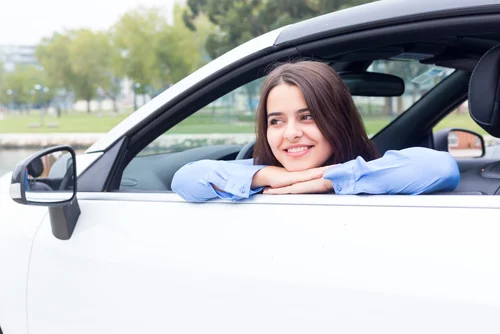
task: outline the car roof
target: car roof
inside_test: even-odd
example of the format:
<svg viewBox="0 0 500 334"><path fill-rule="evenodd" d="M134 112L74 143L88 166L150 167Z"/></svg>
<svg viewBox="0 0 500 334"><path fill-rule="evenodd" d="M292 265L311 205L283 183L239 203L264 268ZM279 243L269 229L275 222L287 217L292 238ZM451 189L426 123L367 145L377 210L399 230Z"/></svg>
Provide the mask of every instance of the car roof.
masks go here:
<svg viewBox="0 0 500 334"><path fill-rule="evenodd" d="M331 35L383 26L429 19L452 17L463 15L479 14L500 12L500 0L382 0L337 11L316 17L287 26L277 38L275 45L301 43Z"/></svg>

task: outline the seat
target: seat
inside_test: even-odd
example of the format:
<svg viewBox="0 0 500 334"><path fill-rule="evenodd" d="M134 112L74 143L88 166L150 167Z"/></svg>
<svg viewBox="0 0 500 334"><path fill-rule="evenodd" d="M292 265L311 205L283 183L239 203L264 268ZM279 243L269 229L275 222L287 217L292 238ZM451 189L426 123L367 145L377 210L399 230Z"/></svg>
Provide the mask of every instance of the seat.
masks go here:
<svg viewBox="0 0 500 334"><path fill-rule="evenodd" d="M485 53L475 66L470 79L468 96L469 106L469 112L473 120L483 129L489 134L495 137L500 137L500 45L497 45ZM477 191L487 195L495 195L500 194L500 160L478 168L474 168L466 172L461 174L461 179L456 191L459 192L466 192Z"/></svg>

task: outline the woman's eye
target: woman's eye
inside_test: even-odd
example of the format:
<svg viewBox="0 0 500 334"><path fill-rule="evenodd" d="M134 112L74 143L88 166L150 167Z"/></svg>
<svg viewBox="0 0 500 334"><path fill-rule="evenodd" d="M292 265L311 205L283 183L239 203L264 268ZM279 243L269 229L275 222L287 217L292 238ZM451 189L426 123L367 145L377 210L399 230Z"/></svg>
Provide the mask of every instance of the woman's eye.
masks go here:
<svg viewBox="0 0 500 334"><path fill-rule="evenodd" d="M277 125L283 122L281 121L283 120L277 119L271 119L269 123L271 124L269 125Z"/></svg>
<svg viewBox="0 0 500 334"><path fill-rule="evenodd" d="M304 114L306 115L302 115L301 119L304 120L312 120L313 118L311 114Z"/></svg>

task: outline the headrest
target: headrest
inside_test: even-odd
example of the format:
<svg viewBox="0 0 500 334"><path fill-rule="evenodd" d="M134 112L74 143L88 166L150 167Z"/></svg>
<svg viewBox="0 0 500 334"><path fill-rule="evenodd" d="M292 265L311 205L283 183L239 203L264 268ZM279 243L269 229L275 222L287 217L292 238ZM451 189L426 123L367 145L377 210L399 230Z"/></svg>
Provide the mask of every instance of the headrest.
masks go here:
<svg viewBox="0 0 500 334"><path fill-rule="evenodd" d="M495 137L500 137L500 45L498 45L486 52L476 65L469 82L469 111L472 118L478 125L491 135Z"/></svg>
<svg viewBox="0 0 500 334"><path fill-rule="evenodd" d="M33 160L27 167L29 175L30 175L33 177L38 177L43 173L44 167L43 163L41 159L42 158L38 158L34 160Z"/></svg>

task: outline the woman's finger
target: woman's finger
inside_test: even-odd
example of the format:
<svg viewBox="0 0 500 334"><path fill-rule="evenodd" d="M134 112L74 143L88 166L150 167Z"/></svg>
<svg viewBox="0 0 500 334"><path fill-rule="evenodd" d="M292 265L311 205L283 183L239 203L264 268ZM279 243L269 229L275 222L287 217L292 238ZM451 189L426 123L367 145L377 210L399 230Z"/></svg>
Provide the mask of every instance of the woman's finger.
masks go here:
<svg viewBox="0 0 500 334"><path fill-rule="evenodd" d="M289 185L292 185L300 182L304 182L320 178L322 178L324 173L321 169L317 168L313 168L315 169L311 169L299 172L294 172L298 174L296 174L292 181Z"/></svg>
<svg viewBox="0 0 500 334"><path fill-rule="evenodd" d="M278 188L270 188L264 193L269 194L277 195L278 194L302 194L320 191L321 187L317 180L310 180L308 181L296 183L292 185Z"/></svg>
<svg viewBox="0 0 500 334"><path fill-rule="evenodd" d="M263 193L266 194L274 195L283 194L291 194L295 185L290 185L292 186L288 186L276 188L268 188L264 189Z"/></svg>
<svg viewBox="0 0 500 334"><path fill-rule="evenodd" d="M264 189L264 194L297 194L320 193L325 193L330 191L333 187L330 181L322 179L315 179L307 181L296 183L292 185L283 187L275 188L270 188Z"/></svg>

